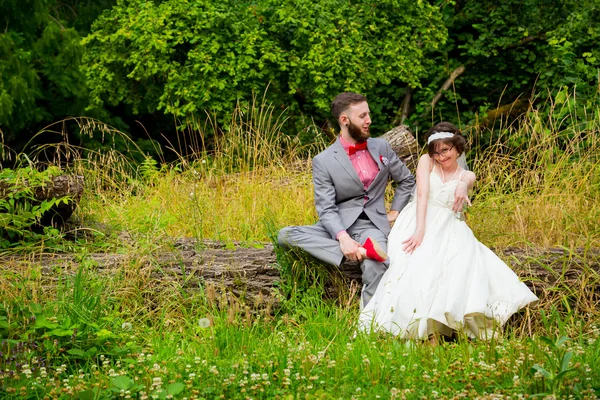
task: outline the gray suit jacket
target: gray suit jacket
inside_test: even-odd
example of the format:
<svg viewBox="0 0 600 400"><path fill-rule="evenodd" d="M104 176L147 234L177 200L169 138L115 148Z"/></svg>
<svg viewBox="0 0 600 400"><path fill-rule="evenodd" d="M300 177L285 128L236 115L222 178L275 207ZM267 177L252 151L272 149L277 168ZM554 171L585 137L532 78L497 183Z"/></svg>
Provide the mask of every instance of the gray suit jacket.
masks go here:
<svg viewBox="0 0 600 400"><path fill-rule="evenodd" d="M337 141L315 157L312 163L316 210L319 216L319 221L333 238L342 230L349 228L356 220L359 215L364 211L372 222L386 235L390 233L390 227L385 206L385 190L389 179L393 180L396 186L391 209L401 211L411 198L415 185L415 180L412 174L384 139L374 138L369 138L367 144L368 150L379 167L379 171L376 177L369 187L365 189L348 156L344 150L338 137Z"/></svg>

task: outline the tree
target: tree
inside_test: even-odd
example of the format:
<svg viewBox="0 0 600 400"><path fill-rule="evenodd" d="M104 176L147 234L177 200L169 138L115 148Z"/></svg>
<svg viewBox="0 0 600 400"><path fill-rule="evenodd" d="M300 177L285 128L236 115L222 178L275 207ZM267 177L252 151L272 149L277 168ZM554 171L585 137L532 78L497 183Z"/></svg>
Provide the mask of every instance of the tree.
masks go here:
<svg viewBox="0 0 600 400"><path fill-rule="evenodd" d="M517 109L521 112L527 109L529 102L544 103L549 96L553 97L566 87L576 88L581 101L590 107L597 97L600 44L598 40L600 29L596 22L600 16L600 4L596 2L537 0L510 0L502 2L488 0L460 1L435 1L439 6L448 30L448 40L440 53L435 55L436 60L435 67L422 82L423 89L414 94L413 113L409 118L410 123L427 125L424 121L446 119L456 121L462 116L463 125L473 124L478 113L482 120L489 111L506 104L504 112ZM431 101L444 80L461 65L465 70L455 81L432 111ZM520 109L515 102L520 99L525 107Z"/></svg>
<svg viewBox="0 0 600 400"><path fill-rule="evenodd" d="M93 26L93 32L84 40L85 50L84 61L93 104L97 106L126 104L141 113L159 110L183 119L200 114L205 110L220 114L224 123L238 101L249 101L254 93L266 93L267 99L279 108L287 108L292 121L303 127L302 118L313 118L322 126L327 119L332 98L341 91L350 90L367 94L372 107L379 111L394 105L399 91L389 89L401 81L403 86L418 86L432 62L427 56L446 39L446 32L436 8L423 1L385 0L376 2L361 0L351 2L340 0L309 1L267 0L249 4L233 0L218 2L203 0L168 0L157 2L135 1L121 1L109 12L105 12Z"/></svg>
<svg viewBox="0 0 600 400"><path fill-rule="evenodd" d="M42 0L3 0L0 20L3 28L0 34L0 129L3 133L5 144L15 144L25 141L45 125L71 115L77 116L83 114L87 103L87 88L84 74L80 67L82 53L81 36L77 30L71 26L81 17L81 22L85 27L85 20L95 19L94 9L110 6L111 1L107 0L97 2Z"/></svg>

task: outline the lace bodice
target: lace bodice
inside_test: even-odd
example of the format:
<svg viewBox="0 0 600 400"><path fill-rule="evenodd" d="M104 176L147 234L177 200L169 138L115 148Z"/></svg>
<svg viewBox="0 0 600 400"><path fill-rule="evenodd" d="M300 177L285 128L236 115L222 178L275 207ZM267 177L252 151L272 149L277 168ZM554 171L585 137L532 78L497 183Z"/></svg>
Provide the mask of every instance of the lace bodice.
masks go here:
<svg viewBox="0 0 600 400"><path fill-rule="evenodd" d="M461 176L457 178L444 183L440 177L433 171L430 174L428 203L437 206L451 209L454 201L454 196L455 190ZM464 169L461 174L464 172Z"/></svg>

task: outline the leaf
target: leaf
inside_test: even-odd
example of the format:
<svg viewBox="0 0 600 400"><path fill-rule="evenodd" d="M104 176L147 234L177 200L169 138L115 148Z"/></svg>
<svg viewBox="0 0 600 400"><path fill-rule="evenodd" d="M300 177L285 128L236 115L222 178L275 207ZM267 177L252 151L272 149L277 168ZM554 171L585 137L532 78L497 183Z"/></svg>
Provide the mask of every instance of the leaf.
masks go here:
<svg viewBox="0 0 600 400"><path fill-rule="evenodd" d="M73 399L82 400L95 400L99 398L98 394L99 394L100 389L98 388L94 388L91 390L87 390L77 393L73 396Z"/></svg>
<svg viewBox="0 0 600 400"><path fill-rule="evenodd" d="M556 343L556 347L560 347L570 339L566 336L562 336L562 337L558 339Z"/></svg>
<svg viewBox="0 0 600 400"><path fill-rule="evenodd" d="M73 330L71 329L65 329L59 328L48 332L43 335L43 337L50 337L55 336L59 337L72 336L73 334Z"/></svg>
<svg viewBox="0 0 600 400"><path fill-rule="evenodd" d="M118 388L123 390L127 390L131 385L133 383L131 379L127 376L123 375L115 377L114 377L112 381L112 385Z"/></svg>
<svg viewBox="0 0 600 400"><path fill-rule="evenodd" d="M179 382L175 382L167 386L167 393L171 395L176 395L180 393L185 389L185 385L183 383Z"/></svg>
<svg viewBox="0 0 600 400"><path fill-rule="evenodd" d="M67 351L68 354L77 356L84 357L86 356L86 352L85 352L82 350L77 348L73 348L68 350Z"/></svg>
<svg viewBox="0 0 600 400"><path fill-rule="evenodd" d="M547 337L542 336L541 335L540 340L545 343L553 349L557 348L556 347L555 342L549 338Z"/></svg>
<svg viewBox="0 0 600 400"><path fill-rule="evenodd" d="M563 357L561 365L561 372L566 371L573 355L573 353L572 351L568 351Z"/></svg>
<svg viewBox="0 0 600 400"><path fill-rule="evenodd" d="M552 380L553 378L552 374L548 371L539 365L538 366L537 364L532 367L532 370L540 373L544 378Z"/></svg>
<svg viewBox="0 0 600 400"><path fill-rule="evenodd" d="M45 328L48 329L53 329L57 328L58 325L50 321L44 317L41 317L36 319L34 326L35 329Z"/></svg>
<svg viewBox="0 0 600 400"><path fill-rule="evenodd" d="M91 357L97 354L97 349L96 347L92 347L85 352L85 353L87 357Z"/></svg>

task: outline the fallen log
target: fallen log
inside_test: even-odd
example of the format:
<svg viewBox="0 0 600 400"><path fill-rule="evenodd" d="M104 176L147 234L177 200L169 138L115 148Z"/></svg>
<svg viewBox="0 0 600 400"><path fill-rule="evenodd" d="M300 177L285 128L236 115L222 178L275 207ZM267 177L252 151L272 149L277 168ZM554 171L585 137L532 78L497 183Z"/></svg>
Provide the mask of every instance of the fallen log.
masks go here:
<svg viewBox="0 0 600 400"><path fill-rule="evenodd" d="M239 243L224 243L191 239L182 239L175 242L175 251L150 254L145 256L116 254L91 254L84 260L75 255L41 255L27 258L5 256L0 258L0 270L25 273L32 268L41 268L42 285L54 285L59 277L76 273L82 261L88 263L96 274L113 274L134 269L146 271L149 281L155 281L163 285L167 282L190 291L212 287L248 300L274 298L276 285L282 278L272 243L261 243L250 245ZM600 249L571 251L560 248L534 249L508 248L497 252L511 267L533 292L540 296L558 286L580 287L582 278L600 303ZM338 270L329 269L340 276L346 287L361 285L361 271L358 263L344 263ZM330 287L329 293L334 294L340 289Z"/></svg>
<svg viewBox="0 0 600 400"><path fill-rule="evenodd" d="M53 206L50 210L46 211L39 222L41 226L48 226L61 227L70 218L81 199L84 189L84 177L79 175L62 175L53 177L46 184L39 186L31 187L31 191L33 195L32 205L38 205L46 201L53 199L57 199L68 198L68 200ZM22 190L18 185L16 186L4 181L0 181L0 199L6 199L10 192ZM28 187L29 183L24 181L23 186Z"/></svg>

